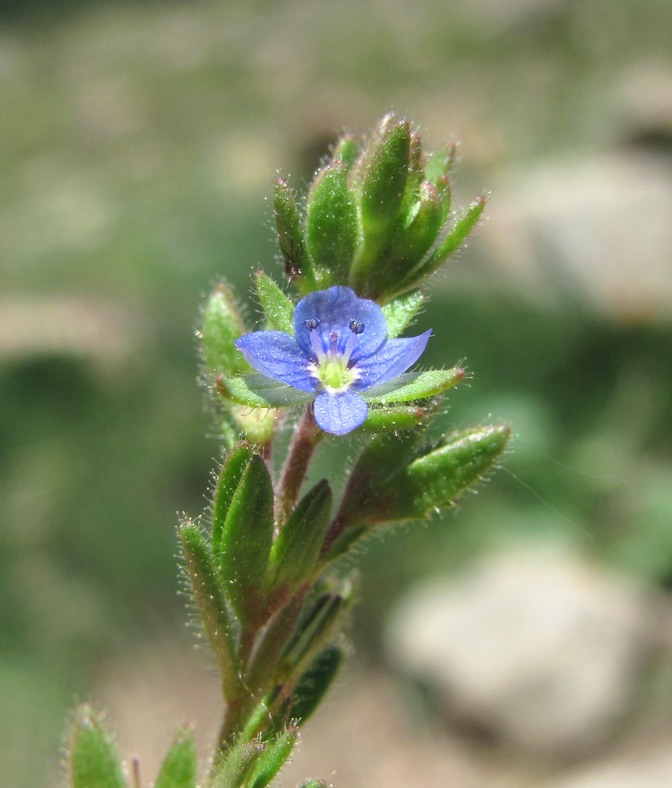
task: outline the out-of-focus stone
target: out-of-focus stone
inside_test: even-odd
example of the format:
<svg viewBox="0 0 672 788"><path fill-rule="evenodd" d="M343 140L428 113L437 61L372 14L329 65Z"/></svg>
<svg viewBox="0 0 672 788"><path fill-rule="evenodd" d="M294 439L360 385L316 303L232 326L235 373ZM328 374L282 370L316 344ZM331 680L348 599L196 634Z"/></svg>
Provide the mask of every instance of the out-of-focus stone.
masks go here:
<svg viewBox="0 0 672 788"><path fill-rule="evenodd" d="M517 173L507 172L501 187L492 186L496 197L488 207L489 221L484 223L480 233L500 276L507 278L518 291L541 303L567 302L585 306L609 318L632 323L669 322L672 311L672 271L670 252L672 245L672 171L664 155L627 150L582 160L550 161L535 169Z"/></svg>
<svg viewBox="0 0 672 788"><path fill-rule="evenodd" d="M650 747L624 757L622 754L599 763L579 770L566 777L547 784L544 788L669 788L672 784L672 748L667 741L663 746L659 742Z"/></svg>
<svg viewBox="0 0 672 788"><path fill-rule="evenodd" d="M652 640L648 634L650 614L646 596L622 579L607 574L572 555L551 551L534 550L493 557L460 579L438 579L418 587L407 596L392 617L388 633L389 654L402 672L423 681L449 715L471 723L498 738L534 753L563 756L581 754L607 739L631 707L642 664L652 649Z"/></svg>

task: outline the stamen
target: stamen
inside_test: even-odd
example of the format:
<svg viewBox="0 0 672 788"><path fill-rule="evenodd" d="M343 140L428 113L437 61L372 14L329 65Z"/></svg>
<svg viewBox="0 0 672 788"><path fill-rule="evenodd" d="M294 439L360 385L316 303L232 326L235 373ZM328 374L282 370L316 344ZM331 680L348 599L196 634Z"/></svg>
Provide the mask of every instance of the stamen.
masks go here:
<svg viewBox="0 0 672 788"><path fill-rule="evenodd" d="M303 321L303 325L307 330L313 331L318 328L320 324L320 320L317 318L312 318Z"/></svg>
<svg viewBox="0 0 672 788"><path fill-rule="evenodd" d="M343 353L343 360L344 364L348 365L350 360L351 355L358 343L358 333L353 330L348 339L345 346Z"/></svg>
<svg viewBox="0 0 672 788"><path fill-rule="evenodd" d="M365 328L365 324L361 323L354 319L349 322L349 327L351 331L355 334L361 334Z"/></svg>
<svg viewBox="0 0 672 788"><path fill-rule="evenodd" d="M318 363L322 361L325 355L324 350L321 339L318 332L312 329L310 331L310 341L313 352L318 360Z"/></svg>

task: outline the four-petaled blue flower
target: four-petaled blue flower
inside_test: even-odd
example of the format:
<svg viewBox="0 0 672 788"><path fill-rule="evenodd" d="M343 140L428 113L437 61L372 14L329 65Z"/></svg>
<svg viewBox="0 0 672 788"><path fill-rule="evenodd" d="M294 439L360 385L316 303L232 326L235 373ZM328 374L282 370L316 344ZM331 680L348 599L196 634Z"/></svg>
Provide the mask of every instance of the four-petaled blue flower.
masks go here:
<svg viewBox="0 0 672 788"><path fill-rule="evenodd" d="M431 330L413 338L388 339L386 319L381 308L373 301L360 298L349 287L333 286L328 289L311 293L297 304L293 320L295 335L273 330L253 332L238 338L235 344L254 369L268 377L309 393L315 393L314 412L316 422L324 431L339 435L345 434L361 426L367 417L368 405L360 392L398 377L417 361L427 345Z"/></svg>

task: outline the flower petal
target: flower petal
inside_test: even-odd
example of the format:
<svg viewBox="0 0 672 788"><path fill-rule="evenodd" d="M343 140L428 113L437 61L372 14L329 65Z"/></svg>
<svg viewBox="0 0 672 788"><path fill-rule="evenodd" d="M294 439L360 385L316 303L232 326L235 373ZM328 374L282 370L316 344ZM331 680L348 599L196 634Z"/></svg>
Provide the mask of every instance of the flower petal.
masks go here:
<svg viewBox="0 0 672 788"><path fill-rule="evenodd" d="M359 373L359 377L353 384L352 388L358 391L365 390L375 385L387 382L397 377L415 363L425 349L431 333L431 329L416 337L412 338L391 339L376 354L357 363L356 368Z"/></svg>
<svg viewBox="0 0 672 788"><path fill-rule="evenodd" d="M317 394L314 404L314 413L317 424L326 432L338 435L342 435L352 431L363 424L367 416L368 406L360 395L353 391L349 390L337 393L330 393L324 390Z"/></svg>
<svg viewBox="0 0 672 788"><path fill-rule="evenodd" d="M330 347L330 334L334 333L338 335L337 351L343 353L348 340L352 334L350 324L353 320L363 325L364 330L357 335L357 344L350 357L354 361L372 355L381 347L387 337L387 324L381 308L374 302L367 299L358 298L351 288L340 286L333 286L325 290L313 292L304 298L298 303L294 313L294 328L297 342L306 355L313 356L309 330L304 325L305 321L316 319L320 322L317 330L325 353Z"/></svg>
<svg viewBox="0 0 672 788"><path fill-rule="evenodd" d="M310 392L317 391L318 383L310 373L309 368L310 362L297 343L289 334L279 331L259 331L247 334L237 339L235 345L243 354L253 368L267 377L283 382L303 391Z"/></svg>

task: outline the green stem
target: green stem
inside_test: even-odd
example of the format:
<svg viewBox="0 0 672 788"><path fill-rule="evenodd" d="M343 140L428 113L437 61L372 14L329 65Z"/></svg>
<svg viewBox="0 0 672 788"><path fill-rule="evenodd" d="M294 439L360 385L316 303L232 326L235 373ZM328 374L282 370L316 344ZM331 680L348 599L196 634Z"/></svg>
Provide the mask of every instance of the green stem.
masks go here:
<svg viewBox="0 0 672 788"><path fill-rule="evenodd" d="M314 418L312 406L310 406L298 425L283 468L278 488L276 500L276 521L280 528L286 522L294 507L307 471L310 460L315 449L326 434L317 425Z"/></svg>

